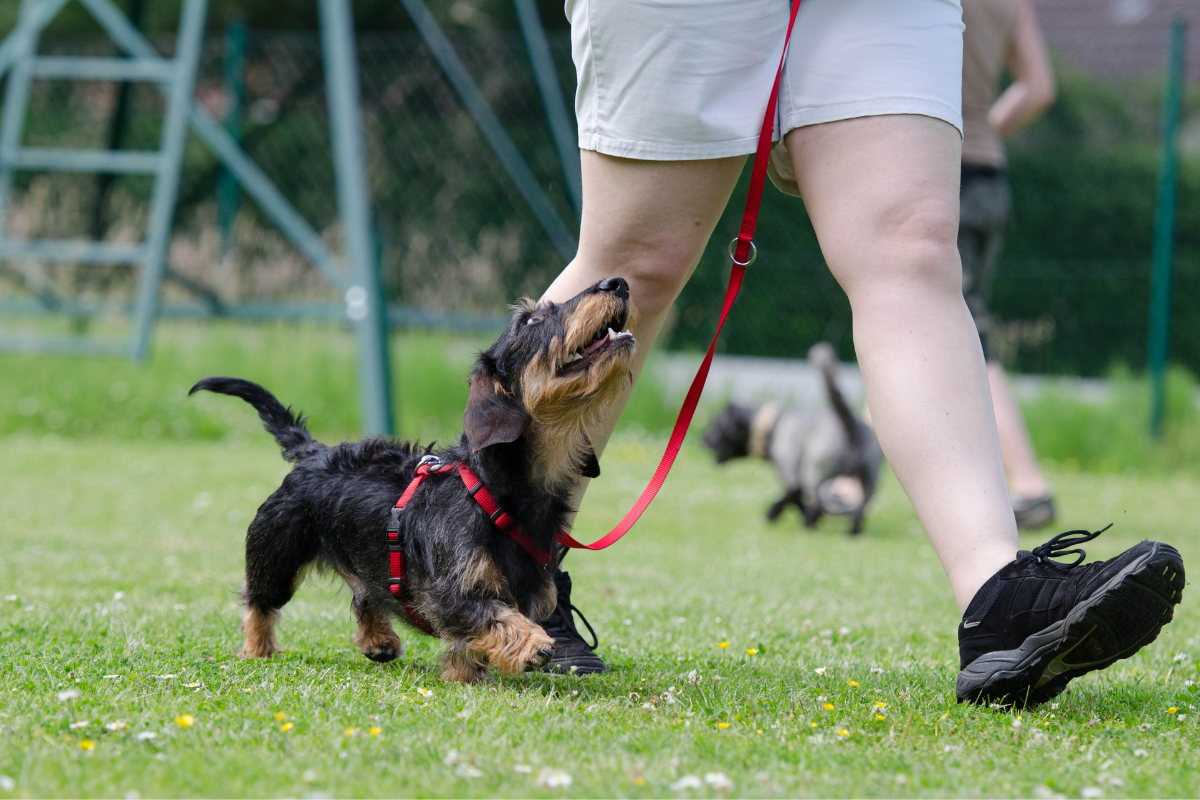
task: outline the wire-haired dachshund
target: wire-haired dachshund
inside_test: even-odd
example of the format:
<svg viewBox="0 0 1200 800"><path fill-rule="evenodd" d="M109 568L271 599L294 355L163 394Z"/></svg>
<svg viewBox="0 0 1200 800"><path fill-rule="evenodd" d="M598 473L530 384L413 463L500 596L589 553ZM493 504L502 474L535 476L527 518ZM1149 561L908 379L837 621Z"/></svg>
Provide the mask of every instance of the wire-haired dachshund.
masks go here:
<svg viewBox="0 0 1200 800"><path fill-rule="evenodd" d="M628 331L634 314L626 281L609 277L564 303L522 301L501 336L479 357L472 373L462 435L457 444L434 451L382 436L330 447L313 440L301 419L260 386L237 378L208 377L192 387L240 397L252 405L295 467L259 509L247 532L243 657L269 658L279 650L275 630L280 608L290 600L311 565L335 570L350 585L358 628L352 640L366 657L385 663L404 654L390 617L425 626L449 645L441 657L443 679L470 683L486 678L488 666L510 675L542 667L551 656L553 642L538 623L556 609L556 592L551 576L529 551L550 552L556 532L568 522L572 493L581 477L600 474L590 438L612 403L630 383L635 340ZM421 459L431 453L445 463L467 466L527 535L526 546L502 532L467 489L457 469L429 476L398 515L397 542L406 567L404 595L393 595L387 533L393 507L412 479Z"/></svg>

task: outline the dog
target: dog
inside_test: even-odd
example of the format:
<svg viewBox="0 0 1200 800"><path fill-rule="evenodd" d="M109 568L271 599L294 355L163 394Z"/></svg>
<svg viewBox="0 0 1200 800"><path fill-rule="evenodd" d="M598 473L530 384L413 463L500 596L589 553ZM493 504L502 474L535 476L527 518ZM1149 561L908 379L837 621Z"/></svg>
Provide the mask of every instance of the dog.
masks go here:
<svg viewBox="0 0 1200 800"><path fill-rule="evenodd" d="M768 510L767 519L773 521L778 518L789 504L797 505L806 527L814 527L824 513L852 514L850 534L860 534L866 507L874 493L883 456L874 431L851 410L837 386L835 374L837 359L832 347L825 342L810 349L809 360L822 371L829 398L829 406L813 411L784 410L772 403L756 407L731 403L716 416L704 437L704 444L713 451L718 465L736 457L755 456L773 461L786 491ZM863 500L854 506L840 502L831 490L832 480L839 476L855 476L862 483Z"/></svg>
<svg viewBox="0 0 1200 800"><path fill-rule="evenodd" d="M382 436L329 447L314 440L300 418L259 385L235 378L209 377L192 387L238 397L251 404L295 467L258 510L246 538L243 658L269 658L280 650L275 630L281 608L290 600L310 566L333 570L349 584L358 629L351 640L368 659L386 663L403 655L405 648L390 622L393 615L444 640L448 645L440 657L442 679L469 684L488 679L490 667L507 676L543 667L551 657L553 641L538 623L554 611L558 597L550 573L530 553L550 553L557 532L567 523L572 495L582 476L598 477L599 468L590 438L614 401L632 381L631 365L637 344L628 330L635 317L626 280L610 277L563 303L521 301L503 333L478 359L471 374L463 434L456 444L438 450ZM464 465L516 523L526 542L502 531L467 488L468 476L453 468L427 475L402 511L391 514L420 464ZM398 582L391 567L389 514L406 575ZM402 583L400 597L391 587Z"/></svg>

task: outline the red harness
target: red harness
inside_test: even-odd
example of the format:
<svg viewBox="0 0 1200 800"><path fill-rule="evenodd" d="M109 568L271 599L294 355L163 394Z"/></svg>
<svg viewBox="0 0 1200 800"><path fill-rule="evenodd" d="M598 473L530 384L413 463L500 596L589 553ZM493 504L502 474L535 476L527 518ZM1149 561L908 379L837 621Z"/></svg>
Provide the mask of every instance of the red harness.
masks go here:
<svg viewBox="0 0 1200 800"><path fill-rule="evenodd" d="M456 467L468 492L498 529L509 536L529 554L539 566L545 568L552 558L551 550L538 550L532 538L498 502L474 472L465 464L450 464L433 455L426 455L419 462L412 480L392 509L387 532L391 575L388 586L392 595L400 599L406 613L415 626L429 635L433 635L432 627L421 616L412 600L406 584L406 569L402 546L399 540L399 515L411 500L420 486L428 477L449 472ZM561 541L566 535L561 529L555 536Z"/></svg>

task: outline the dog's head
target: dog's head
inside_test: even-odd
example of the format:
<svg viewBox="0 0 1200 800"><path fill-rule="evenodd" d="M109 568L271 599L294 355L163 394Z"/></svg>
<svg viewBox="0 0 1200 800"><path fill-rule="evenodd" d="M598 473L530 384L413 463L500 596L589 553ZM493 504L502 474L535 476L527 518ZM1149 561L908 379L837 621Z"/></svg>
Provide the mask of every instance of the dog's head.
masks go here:
<svg viewBox="0 0 1200 800"><path fill-rule="evenodd" d="M535 478L558 485L581 474L593 477L599 473L589 435L601 421L605 410L631 381L631 366L636 344L628 329L635 316L626 280L616 277L599 282L565 303L523 301L516 309L508 326L492 346L482 353L472 374L470 396L464 418L466 436L472 452L527 438Z"/></svg>
<svg viewBox="0 0 1200 800"><path fill-rule="evenodd" d="M748 406L731 403L716 416L703 438L703 443L714 452L717 463L722 463L734 458L747 456L751 430L756 409Z"/></svg>

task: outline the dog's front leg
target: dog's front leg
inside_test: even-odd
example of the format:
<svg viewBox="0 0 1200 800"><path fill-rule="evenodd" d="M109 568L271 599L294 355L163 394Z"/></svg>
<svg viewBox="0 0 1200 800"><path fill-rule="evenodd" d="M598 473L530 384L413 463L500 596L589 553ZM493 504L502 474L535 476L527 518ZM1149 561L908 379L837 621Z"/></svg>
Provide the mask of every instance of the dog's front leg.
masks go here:
<svg viewBox="0 0 1200 800"><path fill-rule="evenodd" d="M515 609L498 600L478 601L479 607L471 611L470 616L479 622L475 629L465 635L456 636L448 631L442 635L450 645L441 657L443 679L452 682L474 683L485 679L488 666L507 676L538 669L548 663L552 654L553 642L542 627Z"/></svg>

